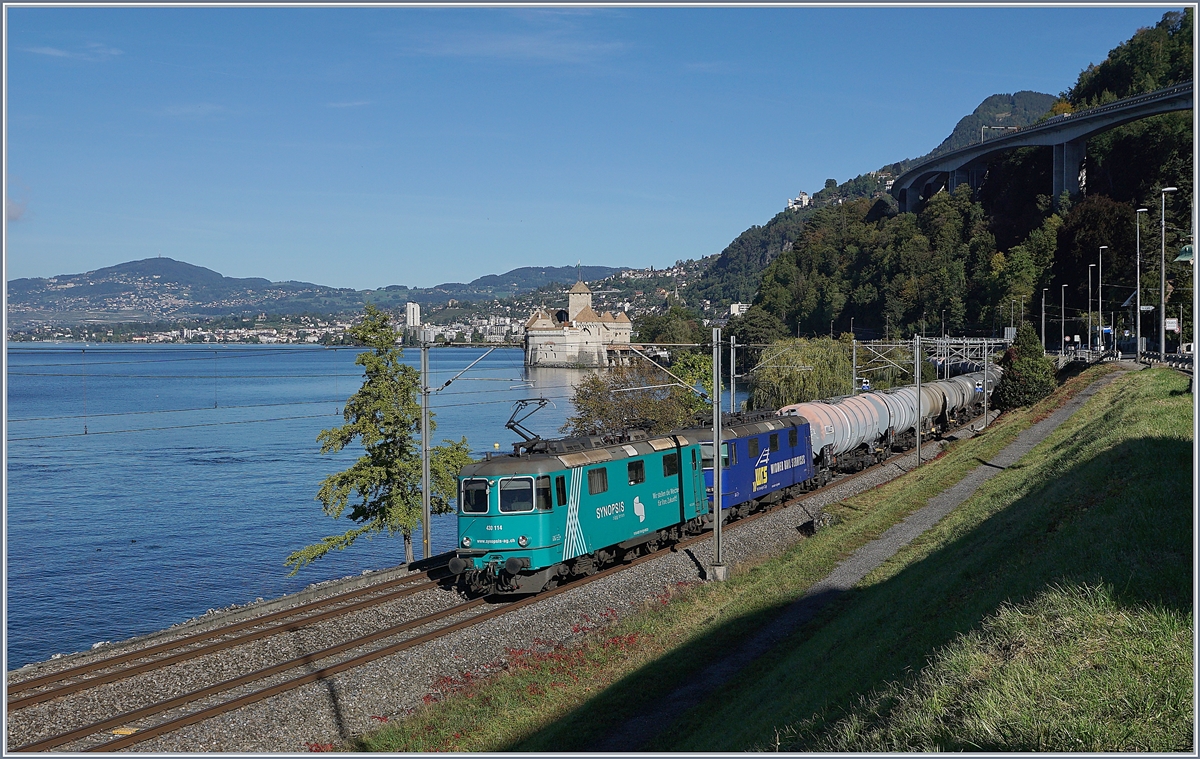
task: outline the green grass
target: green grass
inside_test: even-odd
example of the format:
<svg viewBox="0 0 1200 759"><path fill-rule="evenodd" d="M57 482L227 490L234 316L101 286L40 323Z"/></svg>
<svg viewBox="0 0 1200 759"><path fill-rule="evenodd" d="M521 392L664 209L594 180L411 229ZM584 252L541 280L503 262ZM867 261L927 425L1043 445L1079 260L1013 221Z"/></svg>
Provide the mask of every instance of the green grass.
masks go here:
<svg viewBox="0 0 1200 759"><path fill-rule="evenodd" d="M1119 603L1111 586L1052 586L1024 605L1005 604L977 629L960 636L935 654L929 666L903 683L892 683L857 702L846 715L820 733L806 732L805 726L783 728L770 748L840 751L1185 751L1191 748L1191 618L1162 607L1126 608Z"/></svg>
<svg viewBox="0 0 1200 759"><path fill-rule="evenodd" d="M941 458L904 477L827 509L836 523L779 555L739 567L729 582L669 588L641 613L595 632L584 646L567 649L531 642L529 649L511 654L501 674L444 683L430 704L347 747L372 750L585 750L689 678L696 668L755 631L858 547L870 541L1010 443L1018 433L1107 370L1094 367L1036 407L1007 414L981 437L952 444ZM997 565L1019 557L1012 540L986 537L998 527L987 521L1040 487L1019 484L1030 474L1044 484L1054 479L1041 468L1020 467L1001 474L991 482L1007 479L1008 506L974 507L979 495L924 537L864 581L862 588L722 691L721 701L700 705L654 745L661 749L742 749L782 744L797 748L838 745L858 706L897 703L885 688L914 689L917 682L905 682L959 634L977 629L989 613L1025 595L1006 592L996 577ZM1178 610L1177 574L1190 577L1190 521L1169 520L1181 534L1160 547L1176 551L1183 570L1166 571L1158 585L1168 590L1159 609ZM1165 402L1166 417L1190 405L1190 396L1170 396L1173 379L1166 371L1118 381ZM942 554L973 536L985 546L997 541L997 549L948 567ZM1152 444L1154 460L1178 458L1179 424L1154 432L1171 450ZM1055 531L1067 529L1076 505L1054 520ZM1119 410L1108 396L1091 402L1088 409ZM1190 466L1184 495L1169 487L1163 497L1190 500ZM1098 452L1092 447L1068 455L1080 460ZM1047 585L1029 580L1029 598ZM1113 592L1114 603L1123 604L1129 591ZM981 596L971 585L979 581L991 588ZM1190 461L1190 442L1185 442L1183 456ZM959 513L969 506L973 516L963 519ZM1186 624L1190 629L1190 584ZM1055 466L1071 465L1055 455ZM1079 414L1068 426L1078 431ZM1074 451L1067 435L1064 451ZM1162 564L1149 556L1147 566Z"/></svg>
<svg viewBox="0 0 1200 759"><path fill-rule="evenodd" d="M653 745L676 750L770 748L797 750L925 750L930 748L1012 750L1051 748L1058 750L1188 749L1192 746L1192 589L1191 396L1185 392L1187 379L1165 369L1119 377L1024 459L984 484L971 499L869 576L833 612L758 662L714 699L702 704ZM988 657L988 643L1015 615L1032 614L1046 658L1018 657L1022 666L962 671L967 664ZM1062 663L1091 648L1103 653L1104 678L1078 676ZM1081 596L1094 602L1057 630L1047 609ZM1101 629L1115 607L1126 621L1126 632L1079 638L1064 627ZM1165 638L1174 641L1161 659L1144 655ZM1144 678L1149 668L1160 668L1151 682Z"/></svg>

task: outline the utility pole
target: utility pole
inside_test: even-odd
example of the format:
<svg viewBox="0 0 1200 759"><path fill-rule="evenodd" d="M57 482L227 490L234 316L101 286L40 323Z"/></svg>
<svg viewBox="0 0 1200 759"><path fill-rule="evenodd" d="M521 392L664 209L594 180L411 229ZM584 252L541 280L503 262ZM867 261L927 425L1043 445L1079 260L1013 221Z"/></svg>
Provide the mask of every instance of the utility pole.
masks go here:
<svg viewBox="0 0 1200 759"><path fill-rule="evenodd" d="M991 365L991 356L988 343L985 339L984 348L984 359L983 363L984 369L983 389L984 393L983 406L983 427L980 429L986 428L988 421L988 406L989 386L988 382L989 378L989 369Z"/></svg>
<svg viewBox="0 0 1200 759"><path fill-rule="evenodd" d="M714 396L712 405L713 409L713 524L714 544L712 570L712 579L722 581L728 579L728 569L723 562L722 529L722 458L721 454L722 442L721 416L722 412L719 400L719 386L721 378L720 365L721 357L720 353L721 331L720 327L713 327L713 374Z"/></svg>
<svg viewBox="0 0 1200 759"><path fill-rule="evenodd" d="M945 309L942 309L941 316L942 325L941 326L941 343L938 350L942 371L939 372L939 379L949 379L948 345L947 340L945 322Z"/></svg>
<svg viewBox="0 0 1200 759"><path fill-rule="evenodd" d="M917 466L919 467L921 463L921 442L923 417L922 410L920 348L920 334L914 333L913 343L914 347L914 370L917 404L918 417L916 427L916 444Z"/></svg>
<svg viewBox="0 0 1200 759"><path fill-rule="evenodd" d="M1094 348L1095 342L1093 335L1091 322L1092 274L1092 269L1097 265L1093 264L1089 264L1088 297L1088 333L1089 341L1088 350L1090 351Z"/></svg>
<svg viewBox="0 0 1200 759"><path fill-rule="evenodd" d="M1162 197L1161 226L1161 236L1162 244L1160 264L1160 302L1159 325L1159 346L1160 360L1165 357L1165 330L1166 308L1165 273L1165 234L1166 230L1165 217L1165 197L1167 193L1176 191L1177 187L1166 187L1161 190Z"/></svg>
<svg viewBox="0 0 1200 759"><path fill-rule="evenodd" d="M736 337L731 334L730 343L730 365L729 369L730 403L730 413L736 413ZM719 398L719 391L716 396Z"/></svg>
<svg viewBox="0 0 1200 759"><path fill-rule="evenodd" d="M857 340L852 337L852 368L851 395L856 394L858 378L857 377L857 350L856 352Z"/></svg>
<svg viewBox="0 0 1200 759"><path fill-rule="evenodd" d="M1062 284L1060 292L1060 355L1065 355L1065 291L1068 284Z"/></svg>
<svg viewBox="0 0 1200 759"><path fill-rule="evenodd" d="M1135 267L1134 282L1136 320L1134 324L1134 343L1133 356L1135 361L1141 362L1141 215L1151 209L1145 208L1140 208L1134 212L1133 219L1134 226L1138 229L1138 262Z"/></svg>
<svg viewBox="0 0 1200 759"><path fill-rule="evenodd" d="M1103 333L1102 285L1103 281L1103 252L1108 246L1104 245L1099 247L1099 252L1098 257L1099 261L1098 278L1098 305L1099 335L1100 349L1102 353L1105 349L1105 345ZM1114 344L1115 342L1115 330L1114 332Z"/></svg>
<svg viewBox="0 0 1200 759"><path fill-rule="evenodd" d="M421 350L421 380L422 413L421 422L422 499L422 530L423 558L427 559L431 557L431 542L430 538L431 520L430 492L429 415L429 400L430 390L428 376L428 343L422 341Z"/></svg>
<svg viewBox="0 0 1200 759"><path fill-rule="evenodd" d="M1043 345L1043 354L1046 355L1045 317L1045 299L1048 288L1042 288L1041 328L1041 338Z"/></svg>
<svg viewBox="0 0 1200 759"><path fill-rule="evenodd" d="M850 331L852 338L852 366L851 389L850 395L856 394L857 382L856 339L854 332L854 317L851 317L851 327Z"/></svg>

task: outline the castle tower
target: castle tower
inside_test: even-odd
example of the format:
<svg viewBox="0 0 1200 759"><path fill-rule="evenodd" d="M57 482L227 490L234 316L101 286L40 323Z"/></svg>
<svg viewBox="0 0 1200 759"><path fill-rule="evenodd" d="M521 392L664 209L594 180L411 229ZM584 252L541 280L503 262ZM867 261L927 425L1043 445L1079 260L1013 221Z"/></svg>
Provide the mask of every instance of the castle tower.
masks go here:
<svg viewBox="0 0 1200 759"><path fill-rule="evenodd" d="M581 279L568 291L568 320L575 321L580 312L586 309L591 311L592 297L590 290Z"/></svg>

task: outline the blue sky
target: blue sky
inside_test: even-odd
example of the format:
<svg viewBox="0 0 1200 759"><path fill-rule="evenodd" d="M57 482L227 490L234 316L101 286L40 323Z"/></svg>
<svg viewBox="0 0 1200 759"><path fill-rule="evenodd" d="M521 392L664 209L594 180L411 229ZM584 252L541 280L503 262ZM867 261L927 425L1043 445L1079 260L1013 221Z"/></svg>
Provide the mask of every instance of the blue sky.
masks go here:
<svg viewBox="0 0 1200 759"><path fill-rule="evenodd" d="M790 198L931 150L988 95L1023 90L1060 93L1139 27L1154 25L1171 6L1040 8L486 8L7 8L7 278L80 272L160 254L235 276L308 281L340 287L428 286L531 265L657 266L717 253L749 225L766 223Z"/></svg>

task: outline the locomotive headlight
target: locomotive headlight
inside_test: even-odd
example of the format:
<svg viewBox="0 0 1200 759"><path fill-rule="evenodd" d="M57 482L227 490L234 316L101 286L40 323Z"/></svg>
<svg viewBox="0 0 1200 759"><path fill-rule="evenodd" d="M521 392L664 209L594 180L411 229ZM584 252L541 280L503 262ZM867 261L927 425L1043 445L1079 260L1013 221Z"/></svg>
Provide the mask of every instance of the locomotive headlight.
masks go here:
<svg viewBox="0 0 1200 759"><path fill-rule="evenodd" d="M461 544L463 548L470 548L471 544L471 540L470 540L469 536L464 536L462 539Z"/></svg>
<svg viewBox="0 0 1200 759"><path fill-rule="evenodd" d="M528 546L529 542L528 538L522 535L518 539L518 544L522 549Z"/></svg>

